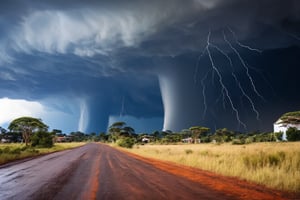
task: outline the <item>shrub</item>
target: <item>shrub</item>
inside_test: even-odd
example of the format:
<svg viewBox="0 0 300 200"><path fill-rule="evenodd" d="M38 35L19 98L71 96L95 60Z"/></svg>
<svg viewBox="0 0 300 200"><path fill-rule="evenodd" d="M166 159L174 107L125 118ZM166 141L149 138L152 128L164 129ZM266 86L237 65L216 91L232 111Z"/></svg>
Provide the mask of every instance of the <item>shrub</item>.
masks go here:
<svg viewBox="0 0 300 200"><path fill-rule="evenodd" d="M206 143L210 143L211 141L211 137L209 136L203 136L205 137L201 137L201 142Z"/></svg>
<svg viewBox="0 0 300 200"><path fill-rule="evenodd" d="M164 137L164 139L163 137L160 141L161 144L169 144L170 140L169 142L169 139Z"/></svg>
<svg viewBox="0 0 300 200"><path fill-rule="evenodd" d="M192 154L194 152L190 149L186 149L185 152L187 154Z"/></svg>
<svg viewBox="0 0 300 200"><path fill-rule="evenodd" d="M12 154L20 154L22 150L22 149L18 147L13 149L9 152Z"/></svg>
<svg viewBox="0 0 300 200"><path fill-rule="evenodd" d="M276 166L280 166L284 161L286 156L285 152L280 151L275 153L271 153L259 152L258 154L252 155L248 155L243 157L243 162L246 167L250 169L256 169L270 166L274 167Z"/></svg>
<svg viewBox="0 0 300 200"><path fill-rule="evenodd" d="M3 153L10 153L10 149L11 150L9 147L5 147L3 150Z"/></svg>
<svg viewBox="0 0 300 200"><path fill-rule="evenodd" d="M117 145L121 147L128 148L132 148L135 143L134 139L132 138L127 137L123 138L117 140Z"/></svg>
<svg viewBox="0 0 300 200"><path fill-rule="evenodd" d="M241 145L245 144L245 140L241 139L234 139L232 142L233 145Z"/></svg>
<svg viewBox="0 0 300 200"><path fill-rule="evenodd" d="M300 130L295 129L297 128L291 127L286 131L287 139L289 141L300 141Z"/></svg>
<svg viewBox="0 0 300 200"><path fill-rule="evenodd" d="M248 144L253 143L255 141L255 137L251 136L245 139L245 143Z"/></svg>
<svg viewBox="0 0 300 200"><path fill-rule="evenodd" d="M52 133L44 132L37 132L32 136L31 140L32 144L30 145L33 147L35 147L50 148L53 146L53 138L51 134Z"/></svg>
<svg viewBox="0 0 300 200"><path fill-rule="evenodd" d="M26 152L33 154L38 154L39 152L40 151L33 148L26 148L25 151Z"/></svg>

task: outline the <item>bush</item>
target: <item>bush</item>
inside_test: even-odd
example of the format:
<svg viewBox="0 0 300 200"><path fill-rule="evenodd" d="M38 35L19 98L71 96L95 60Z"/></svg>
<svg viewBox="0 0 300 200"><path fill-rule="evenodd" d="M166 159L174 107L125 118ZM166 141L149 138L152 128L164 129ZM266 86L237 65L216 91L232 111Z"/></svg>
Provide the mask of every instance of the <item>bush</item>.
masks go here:
<svg viewBox="0 0 300 200"><path fill-rule="evenodd" d="M9 152L12 154L20 154L22 150L22 149L18 147L13 149Z"/></svg>
<svg viewBox="0 0 300 200"><path fill-rule="evenodd" d="M117 140L117 145L121 147L128 148L132 148L135 143L134 139L133 138L125 137L127 138L122 138Z"/></svg>
<svg viewBox="0 0 300 200"><path fill-rule="evenodd" d="M201 142L206 143L210 143L212 141L210 136L203 136L205 137L201 137Z"/></svg>
<svg viewBox="0 0 300 200"><path fill-rule="evenodd" d="M185 152L187 154L192 154L193 152L194 151L190 149L186 149Z"/></svg>
<svg viewBox="0 0 300 200"><path fill-rule="evenodd" d="M32 147L36 147L49 148L53 147L53 138L51 133L45 132L36 132L31 138L31 143L32 141L31 145Z"/></svg>
<svg viewBox="0 0 300 200"><path fill-rule="evenodd" d="M245 144L249 144L254 142L255 141L255 137L251 136L245 139Z"/></svg>
<svg viewBox="0 0 300 200"><path fill-rule="evenodd" d="M2 151L4 153L10 153L10 149L11 150L9 147L5 147Z"/></svg>
<svg viewBox="0 0 300 200"><path fill-rule="evenodd" d="M234 139L232 142L233 145L241 145L245 144L245 140L243 139Z"/></svg>
<svg viewBox="0 0 300 200"><path fill-rule="evenodd" d="M295 129L297 128L291 127L286 131L287 140L290 141L300 141L300 130Z"/></svg>
<svg viewBox="0 0 300 200"><path fill-rule="evenodd" d="M31 148L24 149L26 150L23 152L27 152L33 154L38 154L39 152L39 150L37 150L31 147Z"/></svg>
<svg viewBox="0 0 300 200"><path fill-rule="evenodd" d="M273 166L271 167L279 166L285 161L286 157L286 153L281 151L278 152L274 153L272 153L260 152L254 155L248 155L243 157L243 161L245 166L250 169L255 169L262 168L268 166Z"/></svg>

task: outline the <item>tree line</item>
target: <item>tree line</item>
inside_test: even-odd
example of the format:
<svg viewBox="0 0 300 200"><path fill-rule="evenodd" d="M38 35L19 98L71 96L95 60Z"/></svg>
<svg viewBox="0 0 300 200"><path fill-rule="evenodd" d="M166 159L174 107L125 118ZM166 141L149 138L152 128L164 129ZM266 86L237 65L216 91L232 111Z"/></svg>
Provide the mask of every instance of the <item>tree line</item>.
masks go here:
<svg viewBox="0 0 300 200"><path fill-rule="evenodd" d="M48 126L40 119L29 117L21 117L12 121L8 127L9 130L0 127L0 138L2 142L23 142L27 145L42 147L52 147L55 142L84 142L82 141L108 142L115 143L122 147L131 148L134 144L155 143L163 144L178 143L184 142L185 143L219 143L230 142L233 144L246 144L256 142L265 142L282 141L282 133L254 132L244 133L228 130L227 128L217 129L216 131L212 132L210 128L201 126L195 126L176 132L170 130L160 131L155 131L151 133L141 133L137 134L133 128L129 126L124 122L116 122L109 126L107 133L103 132L98 134L94 133L87 134L79 131L67 134L63 134L61 130L57 129L53 129L52 131L48 131ZM289 128L286 133L286 137L288 141L300 141L300 131L295 128Z"/></svg>

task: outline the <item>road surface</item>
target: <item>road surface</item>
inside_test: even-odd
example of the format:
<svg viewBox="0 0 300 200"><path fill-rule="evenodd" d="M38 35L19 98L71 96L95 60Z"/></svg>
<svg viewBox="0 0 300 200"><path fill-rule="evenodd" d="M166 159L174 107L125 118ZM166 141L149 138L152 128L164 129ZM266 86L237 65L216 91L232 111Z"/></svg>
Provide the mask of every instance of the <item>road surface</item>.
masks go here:
<svg viewBox="0 0 300 200"><path fill-rule="evenodd" d="M112 200L127 199L152 199L154 200L165 199L246 199L254 197L250 199L284 199L280 194L269 192L265 195L263 191L258 191L256 187L251 186L247 187L237 184L237 190L233 191L230 186L226 187L217 186L211 183L211 180L224 182L222 179L218 181L218 176L209 177L205 175L206 179L201 179L200 171L194 171L187 168L148 159L144 159L138 156L132 156L103 144L90 143L82 147L71 150L64 151L51 154L27 161L7 166L0 167L0 200L13 199L19 200L34 199L44 200L42 199L73 200L80 199L84 200L95 199L108 199ZM191 178L187 175L190 173L196 174ZM226 182L223 184L234 184L232 181ZM244 189L239 190L240 186Z"/></svg>

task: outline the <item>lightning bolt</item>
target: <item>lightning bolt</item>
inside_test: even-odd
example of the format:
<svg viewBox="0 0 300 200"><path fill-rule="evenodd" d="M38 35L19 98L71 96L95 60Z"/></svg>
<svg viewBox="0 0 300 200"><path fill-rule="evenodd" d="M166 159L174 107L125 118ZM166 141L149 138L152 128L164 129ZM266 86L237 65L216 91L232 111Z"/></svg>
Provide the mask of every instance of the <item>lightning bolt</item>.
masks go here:
<svg viewBox="0 0 300 200"><path fill-rule="evenodd" d="M222 87L220 95L218 97L215 102L216 105L220 100L222 97L222 103L223 101L222 106L223 104L223 109L226 110L226 106L225 101L226 97L224 89Z"/></svg>
<svg viewBox="0 0 300 200"><path fill-rule="evenodd" d="M253 89L257 96L258 96L264 101L265 101L264 97L258 92L255 85L252 77L249 72L249 69L246 64L244 60L241 56L239 52L238 52L236 48L233 47L233 46L227 38L224 31L223 32L223 38L224 40L235 53L238 57L242 65L246 71L246 74L250 82Z"/></svg>
<svg viewBox="0 0 300 200"><path fill-rule="evenodd" d="M256 114L256 118L258 121L260 117L259 113L255 107L255 106L252 100L246 93L241 85L241 84L234 73L232 73L232 75L234 78L237 84L243 95L244 96L247 98L251 105L253 112L257 113Z"/></svg>
<svg viewBox="0 0 300 200"><path fill-rule="evenodd" d="M227 27L228 29L232 34L236 43L241 47L247 49L251 51L255 51L259 53L262 53L262 50L257 49L241 43L242 42L238 42L240 41L238 40L236 35L234 31L229 27Z"/></svg>
<svg viewBox="0 0 300 200"><path fill-rule="evenodd" d="M205 116L207 111L207 107L206 96L206 86L204 81L206 80L210 71L210 69L206 74L201 80L202 89L203 101L204 107L203 116L203 120Z"/></svg>
<svg viewBox="0 0 300 200"><path fill-rule="evenodd" d="M221 86L223 91L224 91L227 98L228 99L232 109L235 113L237 121L238 121L239 125L242 125L245 129L247 128L245 124L245 123L242 122L240 118L239 113L235 106L234 105L232 100L229 94L228 90L225 85L224 85L222 76L215 64L213 58L211 54L210 47L213 47L211 43L210 42L211 31L209 31L207 38L207 44L205 49L208 54L212 69L216 74L218 78L219 82L219 83Z"/></svg>
<svg viewBox="0 0 300 200"><path fill-rule="evenodd" d="M226 60L228 60L232 70L231 76L232 75L236 83L243 95L248 100L251 105L253 111L256 115L256 119L259 120L259 113L255 107L253 100L248 96L250 95L247 95L241 84L236 75L234 72L235 71L234 69L232 60L227 53L226 53L221 49L217 46L211 43L210 45L218 51L228 59Z"/></svg>
<svg viewBox="0 0 300 200"><path fill-rule="evenodd" d="M199 63L201 59L204 55L206 51L204 50L206 49L204 49L199 57L198 57L195 69L194 76L194 82L196 85L197 81L197 77L199 69Z"/></svg>
<svg viewBox="0 0 300 200"><path fill-rule="evenodd" d="M203 113L203 119L206 114L208 109L206 89L207 89L206 81L210 72L211 72L212 84L214 84L215 77L221 87L221 92L219 97L217 98L216 103L222 98L223 102L223 108L226 109L226 101L227 99L230 106L233 111L238 122L239 126L243 126L247 130L246 124L242 121L240 117L239 112L233 101L228 89L224 83L223 77L221 72L217 66L211 52L213 49L222 54L226 58L230 65L231 71L231 75L241 93L241 102L243 97L249 102L252 110L256 115L256 119L260 121L260 115L258 111L255 106L254 102L250 96L243 87L238 77L235 72L236 71L234 67L233 62L230 56L223 50L211 42L211 31L209 30L207 37L206 45L200 56L198 58L195 70L194 79L195 84L197 81L197 76L199 69L199 65L200 61L204 54L208 53L208 57L211 64L211 69L205 74L201 80L202 92L204 108ZM230 48L238 58L240 63L245 70L246 75L248 79L252 89L256 95L265 101L264 97L257 90L252 77L249 70L250 68L239 52L227 38L224 29L223 32L223 39ZM243 44L240 42L238 40L235 33L228 26L228 30L229 30L233 36L236 44L241 47L253 51L257 52L262 53L262 51Z"/></svg>

